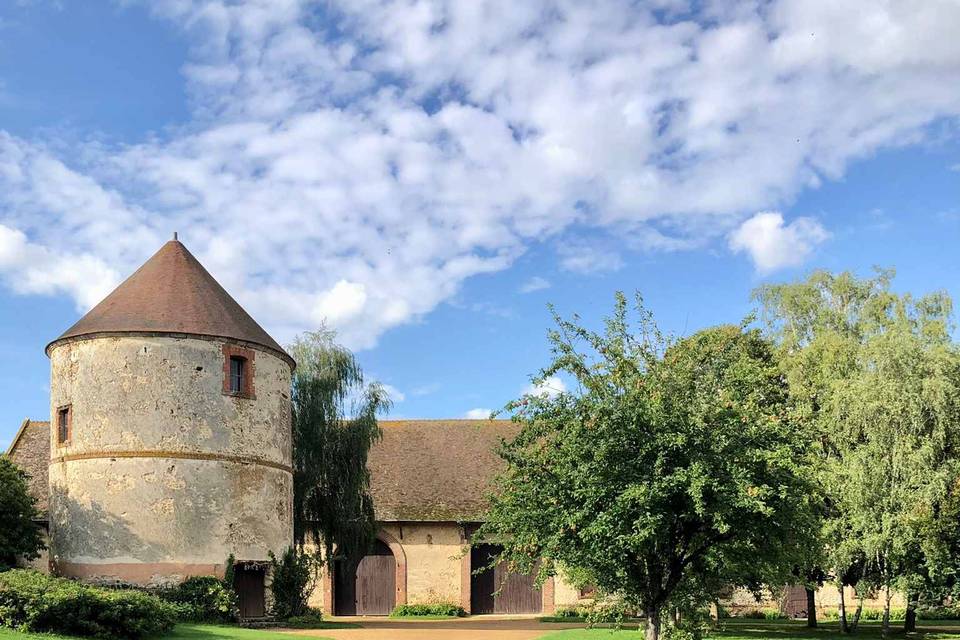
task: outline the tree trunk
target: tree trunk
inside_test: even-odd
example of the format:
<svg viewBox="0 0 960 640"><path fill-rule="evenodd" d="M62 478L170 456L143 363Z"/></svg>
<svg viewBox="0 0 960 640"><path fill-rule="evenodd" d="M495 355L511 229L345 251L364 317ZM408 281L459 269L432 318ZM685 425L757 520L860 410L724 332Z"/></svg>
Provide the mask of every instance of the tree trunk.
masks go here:
<svg viewBox="0 0 960 640"><path fill-rule="evenodd" d="M809 587L804 588L806 592L807 610L807 628L817 628L816 598L815 597L816 591Z"/></svg>
<svg viewBox="0 0 960 640"><path fill-rule="evenodd" d="M890 611L891 593L889 581L886 582L885 589L885 597L883 617L882 628L882 636L885 638L889 637L890 633Z"/></svg>
<svg viewBox="0 0 960 640"><path fill-rule="evenodd" d="M841 627L841 631L845 633L849 632L846 615L844 584L841 584L839 588L840 597L839 604L839 610Z"/></svg>
<svg viewBox="0 0 960 640"><path fill-rule="evenodd" d="M852 623L850 626L849 631L850 633L854 633L858 626L862 612L863 608L864 600L864 594L857 594L858 599L857 606Z"/></svg>
<svg viewBox="0 0 960 640"><path fill-rule="evenodd" d="M916 632L917 606L918 597L916 593L910 594L908 592L906 612L904 623L904 632Z"/></svg>
<svg viewBox="0 0 960 640"><path fill-rule="evenodd" d="M646 619L645 640L659 640L660 630L661 624L659 608L648 608L645 612Z"/></svg>

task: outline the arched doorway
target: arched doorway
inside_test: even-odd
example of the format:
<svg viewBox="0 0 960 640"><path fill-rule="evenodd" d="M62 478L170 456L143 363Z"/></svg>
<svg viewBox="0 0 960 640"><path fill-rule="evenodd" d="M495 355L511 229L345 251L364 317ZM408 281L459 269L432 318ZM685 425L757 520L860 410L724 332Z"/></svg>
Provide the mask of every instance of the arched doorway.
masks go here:
<svg viewBox="0 0 960 640"><path fill-rule="evenodd" d="M377 540L372 551L358 560L337 560L334 569L334 607L335 615L388 615L396 605L396 592L397 562L389 546L381 540Z"/></svg>

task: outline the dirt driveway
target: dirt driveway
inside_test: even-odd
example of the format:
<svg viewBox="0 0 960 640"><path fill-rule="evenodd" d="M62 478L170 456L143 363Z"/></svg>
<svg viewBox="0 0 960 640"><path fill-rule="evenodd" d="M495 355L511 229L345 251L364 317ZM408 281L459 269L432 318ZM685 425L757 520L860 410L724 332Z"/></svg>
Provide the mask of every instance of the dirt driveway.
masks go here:
<svg viewBox="0 0 960 640"><path fill-rule="evenodd" d="M316 636L330 638L334 640L532 640L561 629L581 627L584 625L568 624L542 623L532 618L523 619L495 618L471 618L456 620L430 621L412 621L381 619L338 619L347 620L361 624L361 628L303 630L291 631L291 635Z"/></svg>

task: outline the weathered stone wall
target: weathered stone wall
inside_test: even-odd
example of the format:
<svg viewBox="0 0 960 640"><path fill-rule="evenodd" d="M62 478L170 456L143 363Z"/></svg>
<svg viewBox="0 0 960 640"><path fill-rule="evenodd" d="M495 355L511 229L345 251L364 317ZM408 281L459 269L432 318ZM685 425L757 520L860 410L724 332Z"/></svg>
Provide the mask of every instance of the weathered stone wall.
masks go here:
<svg viewBox="0 0 960 640"><path fill-rule="evenodd" d="M469 551L462 526L452 522L396 522L382 524L380 538L390 546L398 565L398 604L445 603L459 604L468 610L470 605L470 584L471 572ZM544 586L543 614L553 613L554 606L577 604L580 592L560 575ZM333 606L332 581L329 573L325 573L311 596L309 604L331 614Z"/></svg>
<svg viewBox="0 0 960 640"><path fill-rule="evenodd" d="M408 604L433 603L459 603L461 598L461 561L464 545L460 527L454 523L391 523L383 525L383 530L393 537L402 547L406 556L407 574L406 578L407 600Z"/></svg>
<svg viewBox="0 0 960 640"><path fill-rule="evenodd" d="M788 588L774 591L765 591L759 602L748 590L736 589L730 597L721 599L720 604L734 615L743 615L752 611L763 610L785 610L786 597L805 598L802 588ZM818 589L815 596L818 614L839 610L840 591L834 584L827 584ZM849 616L853 613L857 605L856 593L852 587L845 587L844 596ZM882 609L884 605L882 594L876 594L864 600L864 608ZM900 608L906 607L906 601L902 593L893 592L890 606ZM790 589L796 591L791 595Z"/></svg>
<svg viewBox="0 0 960 640"><path fill-rule="evenodd" d="M51 429L50 508L52 560L58 572L91 580L121 580L142 583L164 582L190 575L221 572L231 552L238 560L266 560L269 550L278 554L292 542L292 499L289 365L272 353L253 347L252 369L254 398L224 395L224 342L190 338L125 336L99 338L55 345L51 351L51 414L55 425L59 406L72 406L72 434L68 445L58 445L55 426Z"/></svg>

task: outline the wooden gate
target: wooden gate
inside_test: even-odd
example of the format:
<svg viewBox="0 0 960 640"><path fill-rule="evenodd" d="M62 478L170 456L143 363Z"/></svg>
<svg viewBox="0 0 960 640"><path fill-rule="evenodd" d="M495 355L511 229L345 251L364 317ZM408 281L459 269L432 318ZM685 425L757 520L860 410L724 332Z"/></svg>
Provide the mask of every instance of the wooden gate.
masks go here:
<svg viewBox="0 0 960 640"><path fill-rule="evenodd" d="M245 619L254 618L260 618L265 616L265 570L261 568L249 568L237 565L234 576L234 586L238 596L240 617Z"/></svg>
<svg viewBox="0 0 960 640"><path fill-rule="evenodd" d="M334 572L335 609L336 615L387 615L395 608L396 592L396 561L387 545L378 540L373 551L358 561L337 561Z"/></svg>
<svg viewBox="0 0 960 640"><path fill-rule="evenodd" d="M531 575L520 574L509 571L505 562L500 562L495 567L471 576L471 614L515 614L538 613L542 612L542 591L535 586L535 572ZM488 564L501 549L495 545L479 545L471 549L471 566L474 571Z"/></svg>

